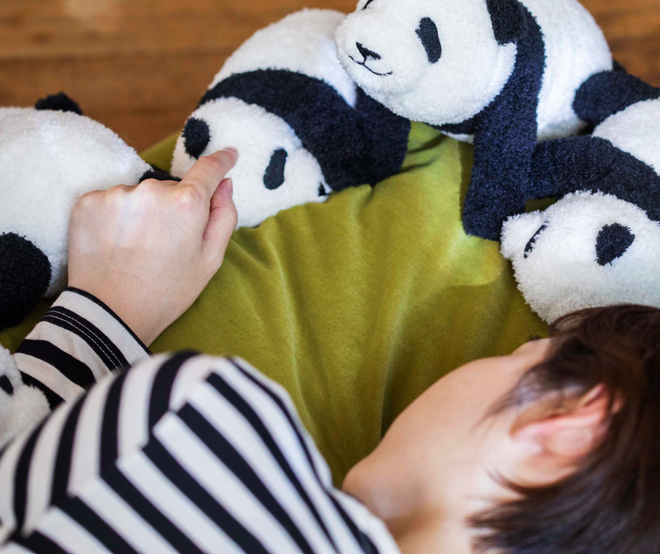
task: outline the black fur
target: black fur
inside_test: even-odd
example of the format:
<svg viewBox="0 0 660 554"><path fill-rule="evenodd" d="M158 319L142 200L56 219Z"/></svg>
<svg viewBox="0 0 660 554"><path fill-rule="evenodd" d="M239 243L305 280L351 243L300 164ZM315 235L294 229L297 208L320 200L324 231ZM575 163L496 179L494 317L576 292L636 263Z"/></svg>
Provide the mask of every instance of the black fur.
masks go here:
<svg viewBox="0 0 660 554"><path fill-rule="evenodd" d="M581 119L595 126L601 123L610 116L615 114L638 102L660 98L660 89L652 86L634 76L627 74L620 65L615 65L615 70L603 72L594 75L583 84L577 92L573 106L576 113Z"/></svg>
<svg viewBox="0 0 660 554"><path fill-rule="evenodd" d="M272 154L270 162L264 174L264 186L270 190L275 190L284 184L285 178L285 168L288 155L285 149L278 149Z"/></svg>
<svg viewBox="0 0 660 554"><path fill-rule="evenodd" d="M305 148L316 158L322 169L327 184L335 191L362 184L375 184L397 173L402 166L407 150L410 122L394 114L358 89L356 107L352 107L327 83L309 76L284 70L258 70L251 72L233 75L219 83L205 94L199 106L219 98L237 98L249 104L257 105L282 119L293 129Z"/></svg>
<svg viewBox="0 0 660 554"><path fill-rule="evenodd" d="M152 164L151 165L151 169L147 171L140 177L139 181L140 183L146 180L150 179L154 179L160 181L181 181L181 178L176 177L167 172Z"/></svg>
<svg viewBox="0 0 660 554"><path fill-rule="evenodd" d="M183 132L184 146L187 153L192 157L197 159L203 154L211 139L211 134L209 126L205 121L191 117L186 123Z"/></svg>
<svg viewBox="0 0 660 554"><path fill-rule="evenodd" d="M79 115L83 115L83 112L79 105L64 93L61 92L55 95L50 95L44 98L38 100L35 104L35 109L47 111L47 110L54 111L71 112Z"/></svg>
<svg viewBox="0 0 660 554"><path fill-rule="evenodd" d="M0 329L16 326L34 309L47 291L51 276L51 267L47 257L31 242L13 233L0 235Z"/></svg>
<svg viewBox="0 0 660 554"><path fill-rule="evenodd" d="M617 223L604 226L599 233L596 244L597 261L599 265L604 266L610 264L625 254L625 253L635 241L635 236L628 227Z"/></svg>
<svg viewBox="0 0 660 554"><path fill-rule="evenodd" d="M494 31L495 37L499 44L503 45L518 41L526 34L528 22L527 9L517 0L486 0Z"/></svg>
<svg viewBox="0 0 660 554"><path fill-rule="evenodd" d="M517 42L518 51L513 73L503 90L493 102L475 117L461 124L437 127L444 132L474 135L474 161L471 183L466 196L463 214L463 224L467 233L491 240L499 240L503 222L510 216L524 212L526 203L524 193L533 153L537 143L538 131L537 112L545 65L545 47L540 27L530 12L523 7L527 25L515 27L527 30ZM493 0L490 4L491 14L498 13L502 18L514 8L510 3ZM515 11L510 17L515 17Z"/></svg>
<svg viewBox="0 0 660 554"><path fill-rule="evenodd" d="M359 42L357 41L356 46L358 50L363 57L365 62L369 59L380 60L381 56L377 53L365 47Z"/></svg>
<svg viewBox="0 0 660 554"><path fill-rule="evenodd" d="M420 39L426 51L428 59L431 64L437 63L440 59L442 54L442 50L437 27L433 20L427 17L426 17L421 20L418 28L416 32Z"/></svg>
<svg viewBox="0 0 660 554"><path fill-rule="evenodd" d="M602 192L631 203L645 210L650 219L660 222L660 176L649 166L632 155L617 148L610 142L604 139L590 136L581 136L542 143L538 145L533 157L529 183L525 193L529 199L538 199L552 197L560 197L576 191Z"/></svg>
<svg viewBox="0 0 660 554"><path fill-rule="evenodd" d="M5 375L4 375L0 377L0 389L1 389L7 394L11 396L14 392L14 388L11 382L7 376Z"/></svg>
<svg viewBox="0 0 660 554"><path fill-rule="evenodd" d="M533 251L535 247L536 242L540 235L546 230L548 226L548 222L545 222L535 233L532 237L528 242L525 248L524 253L525 260Z"/></svg>

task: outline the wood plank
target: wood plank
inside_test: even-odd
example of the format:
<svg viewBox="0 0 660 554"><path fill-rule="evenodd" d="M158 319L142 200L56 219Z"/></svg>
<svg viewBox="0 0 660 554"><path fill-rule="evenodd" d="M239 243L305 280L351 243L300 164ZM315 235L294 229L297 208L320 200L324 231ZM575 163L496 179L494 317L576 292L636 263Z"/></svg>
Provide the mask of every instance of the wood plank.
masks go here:
<svg viewBox="0 0 660 554"><path fill-rule="evenodd" d="M0 5L0 105L30 105L40 96L64 90L80 103L87 114L109 126L137 148L142 149L180 128L226 57L255 31L305 6L336 9L347 13L355 8L355 0L168 0L1 0ZM603 28L616 58L631 72L660 87L660 0L583 0Z"/></svg>

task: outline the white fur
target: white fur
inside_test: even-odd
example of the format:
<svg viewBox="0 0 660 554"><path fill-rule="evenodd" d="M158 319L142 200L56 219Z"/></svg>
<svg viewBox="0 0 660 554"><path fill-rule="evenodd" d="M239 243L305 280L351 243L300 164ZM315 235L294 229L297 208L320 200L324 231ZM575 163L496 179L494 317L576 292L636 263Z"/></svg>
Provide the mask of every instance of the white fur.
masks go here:
<svg viewBox="0 0 660 554"><path fill-rule="evenodd" d="M376 0L363 10L366 0L361 0L355 13L349 15L338 30L336 37L340 61L351 76L366 92L403 117L436 125L460 123L477 114L499 94L511 75L515 63L516 49L514 45L499 46L495 40L486 4L481 0ZM539 138L543 140L570 135L580 130L583 124L576 116L572 106L576 90L591 75L612 68L611 54L602 32L588 12L575 0L522 0L541 26L546 46L546 67L538 110ZM415 32L422 17L430 17L437 24L442 48L442 58L435 64L431 65ZM380 73L394 72L391 76L378 77L352 61L350 57L363 60L356 47L357 42L380 55L381 59L368 62L369 68Z"/></svg>
<svg viewBox="0 0 660 554"><path fill-rule="evenodd" d="M307 202L320 202L327 198L319 196L319 185L329 192L318 162L302 145L298 138L284 121L257 106L249 105L238 99L229 98L216 100L204 105L194 112L191 116L207 122L211 130L211 140L205 152L207 154L230 146L238 149L240 153L238 163L227 176L233 179L235 201L239 217L238 227L252 227L260 224L267 218L284 209ZM285 149L288 154L285 170L285 183L277 189L269 191L264 185L264 174L274 151L281 148ZM173 175L184 176L195 161L185 151L184 142L180 137L175 149L172 169Z"/></svg>
<svg viewBox="0 0 660 554"><path fill-rule="evenodd" d="M660 138L660 99L656 99L637 103L610 117L597 127L593 135L608 140L615 146L621 150L631 154L654 169L656 173L660 174L660 147L657 142Z"/></svg>
<svg viewBox="0 0 660 554"><path fill-rule="evenodd" d="M69 217L73 206L79 197L92 190L106 189L119 184L135 185L149 167L134 151L113 132L99 123L77 114L52 111L40 111L30 108L1 108L0 113L0 203L0 234L15 233L28 239L48 257L53 271L47 295L56 295L66 284L67 238Z"/></svg>
<svg viewBox="0 0 660 554"><path fill-rule="evenodd" d="M43 419L50 411L46 398L41 391L23 384L13 358L4 348L0 347L0 377L4 376L8 377L14 389L13 393L10 397L4 390L0 389L0 448L19 433L28 429Z"/></svg>
<svg viewBox="0 0 660 554"><path fill-rule="evenodd" d="M543 212L536 212L513 217L504 224L502 238L502 254L511 260L519 286L530 306L548 323L575 310L591 307L633 303L660 307L660 224L650 220L641 208L612 196L600 193L580 192L567 196ZM622 257L605 266L597 264L596 239L603 226L615 223L628 227L635 236L634 242ZM547 221L548 228L537 237L532 253L524 259L525 247L536 231Z"/></svg>
<svg viewBox="0 0 660 554"><path fill-rule="evenodd" d="M356 85L342 68L338 61L336 48L333 37L335 31L346 15L332 10L311 10L307 9L292 14L280 21L258 31L232 54L211 84L210 88L233 74L263 69L283 69L301 73L325 81L341 94L349 105L355 107L356 93Z"/></svg>
<svg viewBox="0 0 660 554"><path fill-rule="evenodd" d="M584 123L578 118L573 109L575 94L581 85L590 77L599 72L612 70L613 64L611 52L603 33L589 12L576 0L521 0L538 22L543 32L546 52L546 65L541 93L538 113L539 135L540 140L556 139L576 134L584 127Z"/></svg>

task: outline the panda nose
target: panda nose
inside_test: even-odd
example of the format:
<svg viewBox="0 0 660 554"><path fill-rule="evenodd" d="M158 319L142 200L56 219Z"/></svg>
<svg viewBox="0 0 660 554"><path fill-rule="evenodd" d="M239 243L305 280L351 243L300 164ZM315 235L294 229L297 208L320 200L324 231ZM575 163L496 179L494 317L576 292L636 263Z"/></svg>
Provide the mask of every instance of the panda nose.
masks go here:
<svg viewBox="0 0 660 554"><path fill-rule="evenodd" d="M358 50L363 57L365 62L369 59L380 60L381 56L377 53L370 50L362 45L361 43L357 42L356 45Z"/></svg>
<svg viewBox="0 0 660 554"><path fill-rule="evenodd" d="M32 243L14 233L0 234L0 330L18 325L37 305L47 291L50 281L52 272L50 263L46 255Z"/></svg>

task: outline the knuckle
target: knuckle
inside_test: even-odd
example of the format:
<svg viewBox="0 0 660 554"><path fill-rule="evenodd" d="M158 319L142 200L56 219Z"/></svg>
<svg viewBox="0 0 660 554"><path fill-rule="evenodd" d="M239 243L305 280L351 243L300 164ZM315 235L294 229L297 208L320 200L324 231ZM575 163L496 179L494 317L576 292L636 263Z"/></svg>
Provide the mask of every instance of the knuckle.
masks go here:
<svg viewBox="0 0 660 554"><path fill-rule="evenodd" d="M161 184L160 182L154 179L148 179L143 181L138 185L137 189L142 193L151 194L155 193L156 190L160 188Z"/></svg>
<svg viewBox="0 0 660 554"><path fill-rule="evenodd" d="M192 209L200 205L202 201L202 196L197 187L193 185L188 185L184 186L181 186L177 196L177 204L181 209L188 210Z"/></svg>
<svg viewBox="0 0 660 554"><path fill-rule="evenodd" d="M99 195L98 191L92 191L84 194L79 198L74 207L74 212L77 213L84 211L90 208L97 203L98 195Z"/></svg>

